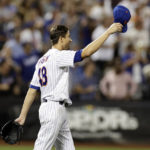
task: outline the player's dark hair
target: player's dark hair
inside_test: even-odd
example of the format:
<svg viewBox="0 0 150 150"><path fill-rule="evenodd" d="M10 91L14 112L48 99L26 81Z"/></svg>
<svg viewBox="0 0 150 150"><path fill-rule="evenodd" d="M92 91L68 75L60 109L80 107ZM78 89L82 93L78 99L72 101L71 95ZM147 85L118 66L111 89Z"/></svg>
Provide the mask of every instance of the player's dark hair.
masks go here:
<svg viewBox="0 0 150 150"><path fill-rule="evenodd" d="M57 25L53 26L50 30L50 37L52 44L53 45L57 43L60 37L65 37L69 29L65 26L63 25Z"/></svg>

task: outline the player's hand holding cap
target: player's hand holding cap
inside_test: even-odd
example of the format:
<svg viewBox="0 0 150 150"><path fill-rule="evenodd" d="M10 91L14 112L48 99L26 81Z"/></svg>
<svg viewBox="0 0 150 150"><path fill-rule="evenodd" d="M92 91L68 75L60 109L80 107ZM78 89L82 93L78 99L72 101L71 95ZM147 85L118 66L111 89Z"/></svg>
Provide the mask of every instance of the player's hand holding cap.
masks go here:
<svg viewBox="0 0 150 150"><path fill-rule="evenodd" d="M124 6L120 5L117 5L113 10L114 22L117 23L119 22L120 23L123 25L122 31L123 33L127 31L127 24L129 21L131 17L131 15L129 9Z"/></svg>

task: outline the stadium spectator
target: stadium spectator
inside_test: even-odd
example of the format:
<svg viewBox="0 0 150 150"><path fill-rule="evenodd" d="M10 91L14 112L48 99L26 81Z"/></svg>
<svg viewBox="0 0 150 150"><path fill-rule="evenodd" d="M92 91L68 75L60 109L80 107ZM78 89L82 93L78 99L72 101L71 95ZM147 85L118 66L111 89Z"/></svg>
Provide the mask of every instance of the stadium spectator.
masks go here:
<svg viewBox="0 0 150 150"><path fill-rule="evenodd" d="M74 88L74 93L78 94L79 100L83 101L94 100L99 100L100 96L99 98L98 87L99 78L98 69L97 70L96 66L94 62L90 60L91 61L89 61L85 64L83 73L82 78Z"/></svg>
<svg viewBox="0 0 150 150"><path fill-rule="evenodd" d="M136 20L134 24L134 28L133 26L132 31L130 27L130 31L129 40L131 41L136 45L134 46L141 44L141 43L145 45L146 46L148 46L149 42L149 32L146 32L148 31L144 28L144 24L142 19L141 18L137 20Z"/></svg>
<svg viewBox="0 0 150 150"><path fill-rule="evenodd" d="M116 35L113 35L107 39L99 51L98 51L91 56L91 59L97 63L100 68L104 70L104 69L108 63L109 62L113 60L114 58L114 46L117 41ZM103 24L99 24L94 30L92 34L92 39L94 40L98 38L98 36L102 34L110 24L112 21L112 17L107 17L106 15L104 21L103 19Z"/></svg>
<svg viewBox="0 0 150 150"><path fill-rule="evenodd" d="M10 61L5 58L2 58L1 56L0 61L0 95L2 96L6 95L5 96L15 95L19 95L20 93L20 89L17 83L16 73L15 69Z"/></svg>
<svg viewBox="0 0 150 150"><path fill-rule="evenodd" d="M96 1L92 1L90 5L91 5L88 14L89 12L89 17L93 19L101 22L103 20L107 18L105 18L106 14L108 16L112 15L112 11L111 2L110 0L100 0Z"/></svg>
<svg viewBox="0 0 150 150"><path fill-rule="evenodd" d="M15 37L11 38L8 40L7 41L4 46L2 52L1 52L3 56L7 57L7 58L11 59L16 62L18 58L19 59L24 53L24 51L20 41L20 30L16 29L15 29L13 34L14 36Z"/></svg>
<svg viewBox="0 0 150 150"><path fill-rule="evenodd" d="M73 101L76 101L80 99L78 98L80 98L78 93L76 89L76 86L79 84L83 77L83 71L84 73L83 65L78 65L78 67L72 68L74 69L70 68L70 75L69 86L69 90L70 96Z"/></svg>
<svg viewBox="0 0 150 150"><path fill-rule="evenodd" d="M142 69L144 65L148 62L147 54L146 50L147 48L142 45L136 46L136 50L133 44L131 43L130 42L126 49L124 54L123 54L121 58L122 64L126 72L130 73L134 81L139 84L142 82L143 82L142 73Z"/></svg>
<svg viewBox="0 0 150 150"><path fill-rule="evenodd" d="M33 48L33 46L31 42L25 42L24 44L23 42L24 54L25 55L23 55L18 59L17 60L18 65L20 66L21 74L21 78L23 89L22 91L26 90L26 88L28 88L29 83L31 80L35 69L35 65L37 62L40 56L40 54L37 50Z"/></svg>
<svg viewBox="0 0 150 150"><path fill-rule="evenodd" d="M115 61L114 68L106 72L103 78L100 82L100 89L106 98L110 100L130 100L135 93L137 88L137 86L135 82L132 79L131 75L123 70L120 59L116 59Z"/></svg>
<svg viewBox="0 0 150 150"><path fill-rule="evenodd" d="M0 3L0 9L1 7L0 12L0 18L2 18L6 21L8 21L16 14L17 10L17 9L16 5L12 5L14 4L9 0L1 0Z"/></svg>
<svg viewBox="0 0 150 150"><path fill-rule="evenodd" d="M125 70L126 71L132 75L133 73L133 69L134 63L135 65L138 61L138 57L137 57L135 49L133 44L131 42L127 47L124 54L121 58L122 63Z"/></svg>
<svg viewBox="0 0 150 150"><path fill-rule="evenodd" d="M90 18L89 19L86 15L86 17L82 17L81 21L80 34L80 41L82 41L81 47L84 47L88 45L92 40L92 33L95 28L96 24L96 21Z"/></svg>
<svg viewBox="0 0 150 150"><path fill-rule="evenodd" d="M1 18L0 19L0 53L2 49L4 44L5 44L6 40L6 35L4 31L4 24L1 22L3 22Z"/></svg>
<svg viewBox="0 0 150 150"><path fill-rule="evenodd" d="M142 98L145 100L150 100L150 64L146 65L144 68L143 66L143 71L142 69L144 76L145 79L143 84L142 85Z"/></svg>

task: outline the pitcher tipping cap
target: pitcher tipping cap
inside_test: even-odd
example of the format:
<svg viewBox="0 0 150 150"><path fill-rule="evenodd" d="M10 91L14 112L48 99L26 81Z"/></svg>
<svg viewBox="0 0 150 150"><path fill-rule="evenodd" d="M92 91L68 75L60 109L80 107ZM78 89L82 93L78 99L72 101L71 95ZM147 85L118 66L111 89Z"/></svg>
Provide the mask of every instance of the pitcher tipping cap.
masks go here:
<svg viewBox="0 0 150 150"><path fill-rule="evenodd" d="M118 22L122 24L123 26L122 33L123 31L123 33L127 31L127 24L129 21L131 17L131 15L129 9L124 6L120 5L117 5L113 10L114 22L117 23Z"/></svg>

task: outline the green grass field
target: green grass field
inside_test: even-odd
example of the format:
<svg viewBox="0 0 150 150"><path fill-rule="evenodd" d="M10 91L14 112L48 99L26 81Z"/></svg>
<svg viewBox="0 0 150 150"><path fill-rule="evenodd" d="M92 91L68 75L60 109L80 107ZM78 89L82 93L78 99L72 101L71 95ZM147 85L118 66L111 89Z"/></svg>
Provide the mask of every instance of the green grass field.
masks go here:
<svg viewBox="0 0 150 150"><path fill-rule="evenodd" d="M79 146L80 147L76 147L76 150L150 150L150 148L126 148L112 147L114 148L108 147L85 147L87 146L83 147ZM0 150L33 150L33 147L31 146L0 146Z"/></svg>

